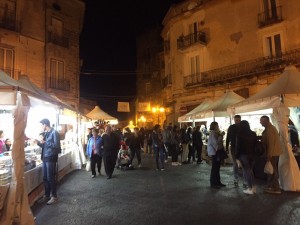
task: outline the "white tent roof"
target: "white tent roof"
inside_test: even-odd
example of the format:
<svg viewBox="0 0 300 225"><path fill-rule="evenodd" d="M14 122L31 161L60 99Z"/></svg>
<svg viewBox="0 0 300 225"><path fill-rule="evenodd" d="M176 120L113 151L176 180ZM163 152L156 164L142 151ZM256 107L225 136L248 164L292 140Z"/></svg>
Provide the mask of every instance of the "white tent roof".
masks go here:
<svg viewBox="0 0 300 225"><path fill-rule="evenodd" d="M204 110L196 114L195 120L196 119L206 118L217 117L224 117L228 116L227 110L228 106L242 101L244 98L237 94L232 91L229 91L222 96L216 101L214 103Z"/></svg>
<svg viewBox="0 0 300 225"><path fill-rule="evenodd" d="M103 111L99 106L95 106L95 108L87 114L85 115L88 117L94 120L101 120L110 121L112 124L112 121L116 121L118 120L114 117Z"/></svg>
<svg viewBox="0 0 300 225"><path fill-rule="evenodd" d="M204 99L204 101L195 108L186 114L178 118L178 122L184 122L192 120L194 118L196 118L197 113L207 109L209 106L213 104L213 101L210 99L206 99L208 98Z"/></svg>
<svg viewBox="0 0 300 225"><path fill-rule="evenodd" d="M285 69L278 79L268 86L261 91L245 100L236 104L231 105L228 110L234 113L239 113L255 111L275 107L280 105L282 100L286 106L291 107L300 106L300 73L295 66L289 66L285 68Z"/></svg>

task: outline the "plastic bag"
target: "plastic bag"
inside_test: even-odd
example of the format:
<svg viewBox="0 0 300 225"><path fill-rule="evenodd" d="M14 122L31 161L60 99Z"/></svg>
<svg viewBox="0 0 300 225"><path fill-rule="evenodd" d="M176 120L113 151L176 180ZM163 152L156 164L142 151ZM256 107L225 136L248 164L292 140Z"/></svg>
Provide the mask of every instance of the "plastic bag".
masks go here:
<svg viewBox="0 0 300 225"><path fill-rule="evenodd" d="M86 171L88 171L88 173L91 169L91 163L89 159L86 163Z"/></svg>
<svg viewBox="0 0 300 225"><path fill-rule="evenodd" d="M273 167L270 161L268 160L265 165L264 169L264 173L272 175L274 171L273 172Z"/></svg>

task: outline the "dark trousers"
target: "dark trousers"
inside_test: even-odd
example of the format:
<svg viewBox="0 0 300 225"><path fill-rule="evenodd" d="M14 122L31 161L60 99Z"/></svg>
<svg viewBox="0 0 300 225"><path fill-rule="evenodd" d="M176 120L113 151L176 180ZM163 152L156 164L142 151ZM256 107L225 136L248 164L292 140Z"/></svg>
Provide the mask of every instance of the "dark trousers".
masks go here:
<svg viewBox="0 0 300 225"><path fill-rule="evenodd" d="M188 147L189 150L188 155L188 160L189 162L192 161L190 160L195 161L195 150L193 146L189 144Z"/></svg>
<svg viewBox="0 0 300 225"><path fill-rule="evenodd" d="M172 162L177 162L178 160L178 152L177 152L178 150L176 144L170 144L169 146L169 150L171 154L172 158Z"/></svg>
<svg viewBox="0 0 300 225"><path fill-rule="evenodd" d="M130 158L130 163L131 165L134 158L136 154L137 157L138 163L139 164L141 164L141 149L139 148L130 148L131 153Z"/></svg>
<svg viewBox="0 0 300 225"><path fill-rule="evenodd" d="M217 160L217 156L215 155L213 155L212 158L212 165L210 177L210 185L212 186L219 185L221 183L220 178L220 172L221 160Z"/></svg>
<svg viewBox="0 0 300 225"><path fill-rule="evenodd" d="M273 171L274 171L272 175L268 174L267 175L267 183L268 187L273 188L275 190L280 190L278 178L279 178L278 173L278 166L279 156L274 156L272 157L271 157L270 161L273 167Z"/></svg>
<svg viewBox="0 0 300 225"><path fill-rule="evenodd" d="M164 169L164 161L165 159L164 155L164 151L163 147L154 147L154 152L155 156L156 164L157 169L160 169L160 165L159 164L161 164L161 168ZM160 160L160 163L159 162Z"/></svg>
<svg viewBox="0 0 300 225"><path fill-rule="evenodd" d="M194 151L196 152L197 156L197 162L201 162L202 160L202 145L200 146L194 146Z"/></svg>
<svg viewBox="0 0 300 225"><path fill-rule="evenodd" d="M53 197L57 197L56 188L56 182L55 178L56 172L56 166L57 162L45 162L44 160L43 165L43 178L45 190L45 196L50 197L50 191L52 196Z"/></svg>
<svg viewBox="0 0 300 225"><path fill-rule="evenodd" d="M107 177L110 177L111 179L115 166L117 157L116 157L112 155L105 155L107 156L103 156L103 159L105 170Z"/></svg>
<svg viewBox="0 0 300 225"><path fill-rule="evenodd" d="M91 157L91 167L92 175L96 175L96 171L95 169L97 163L97 165L98 173L100 174L101 169L102 157L97 154L93 154Z"/></svg>

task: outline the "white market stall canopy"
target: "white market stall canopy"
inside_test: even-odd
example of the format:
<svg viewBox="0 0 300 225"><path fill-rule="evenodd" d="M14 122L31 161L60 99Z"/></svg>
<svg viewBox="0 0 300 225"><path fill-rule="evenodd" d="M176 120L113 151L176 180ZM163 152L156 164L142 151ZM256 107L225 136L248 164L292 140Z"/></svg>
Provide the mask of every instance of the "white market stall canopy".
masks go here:
<svg viewBox="0 0 300 225"><path fill-rule="evenodd" d="M205 99L202 103L192 110L186 114L178 118L178 122L184 122L191 121L193 119L197 118L198 113L207 109L208 108L213 104L213 101L209 99Z"/></svg>
<svg viewBox="0 0 300 225"><path fill-rule="evenodd" d="M231 105L228 109L231 113L235 114L248 112L260 110L277 107L283 103L288 107L295 107L300 106L300 73L295 66L289 66L285 68L285 69L278 79L268 86L256 94L252 96L247 99L236 104Z"/></svg>
<svg viewBox="0 0 300 225"><path fill-rule="evenodd" d="M197 113L195 119L194 117L195 120L200 119L209 118L222 117L226 117L229 115L227 111L228 106L242 101L244 98L237 94L232 91L229 91L222 96L216 101L203 111Z"/></svg>
<svg viewBox="0 0 300 225"><path fill-rule="evenodd" d="M95 106L95 108L93 110L86 114L86 116L94 120L101 120L108 121L112 124L114 124L118 123L118 120L114 117L103 111L99 106Z"/></svg>

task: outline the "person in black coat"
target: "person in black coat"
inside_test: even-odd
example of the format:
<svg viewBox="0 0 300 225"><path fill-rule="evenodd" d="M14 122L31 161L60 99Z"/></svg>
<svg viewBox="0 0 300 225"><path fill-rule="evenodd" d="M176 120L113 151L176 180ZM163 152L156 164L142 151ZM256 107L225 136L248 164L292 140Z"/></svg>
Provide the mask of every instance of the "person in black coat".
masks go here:
<svg viewBox="0 0 300 225"><path fill-rule="evenodd" d="M135 156L136 155L137 155L138 163L138 167L141 168L141 149L143 145L143 137L139 131L139 128L135 127L134 130L133 134L132 132L131 134L126 141L126 143L129 147L131 153L130 160L130 167L132 167L132 162Z"/></svg>
<svg viewBox="0 0 300 225"><path fill-rule="evenodd" d="M198 126L196 126L195 130L192 135L193 149L194 147L194 149L197 154L197 164L200 164L202 161L202 156L201 158L202 152L202 148L203 144L202 139L202 133L200 131L200 127Z"/></svg>
<svg viewBox="0 0 300 225"><path fill-rule="evenodd" d="M236 157L238 166L243 168L243 174L245 179L247 183L248 189L242 191L246 194L250 194L250 195L255 193L254 180L253 170L254 162L254 151L255 145L257 138L256 133L251 130L249 124L246 120L244 120L240 122L239 129L238 133L236 137Z"/></svg>
<svg viewBox="0 0 300 225"><path fill-rule="evenodd" d="M102 137L102 146L103 148L102 155L104 163L105 170L107 177L107 179L111 179L115 166L119 148L120 150L120 138L118 134L114 132L112 132L112 129L110 125L105 126L105 132Z"/></svg>

